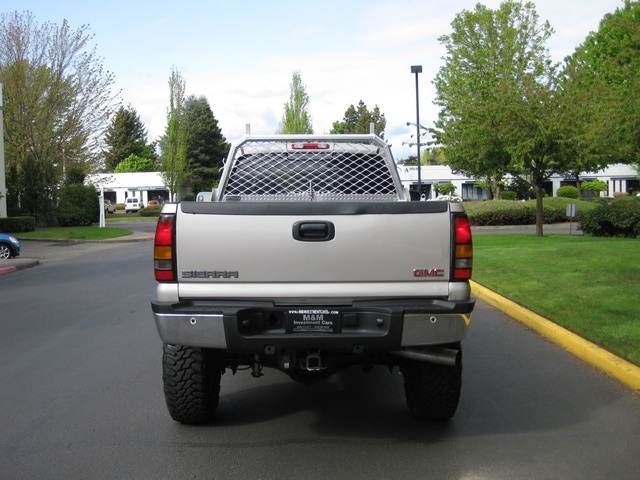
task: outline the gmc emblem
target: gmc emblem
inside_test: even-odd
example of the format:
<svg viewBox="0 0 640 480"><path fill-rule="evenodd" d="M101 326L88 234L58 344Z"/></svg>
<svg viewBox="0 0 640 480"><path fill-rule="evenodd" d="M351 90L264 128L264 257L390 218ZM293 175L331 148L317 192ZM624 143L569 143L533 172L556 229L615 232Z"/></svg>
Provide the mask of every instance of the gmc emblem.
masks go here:
<svg viewBox="0 0 640 480"><path fill-rule="evenodd" d="M444 269L438 268L434 268L432 269L414 269L413 272L414 277L422 278L423 277L444 277Z"/></svg>

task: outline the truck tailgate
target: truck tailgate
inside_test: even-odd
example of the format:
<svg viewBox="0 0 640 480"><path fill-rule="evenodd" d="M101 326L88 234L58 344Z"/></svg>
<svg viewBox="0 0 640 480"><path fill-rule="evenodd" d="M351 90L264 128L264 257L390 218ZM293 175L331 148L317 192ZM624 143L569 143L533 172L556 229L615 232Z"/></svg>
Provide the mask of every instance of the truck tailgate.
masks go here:
<svg viewBox="0 0 640 480"><path fill-rule="evenodd" d="M324 284L341 285L348 290L349 284L358 285L355 290L366 291L366 285L389 288L389 284L410 282L425 295L446 295L450 269L451 227L448 202L348 202L288 203L182 202L176 222L177 271L180 278L180 298L199 297L206 285L210 296L212 286L260 283L262 288L270 284Z"/></svg>

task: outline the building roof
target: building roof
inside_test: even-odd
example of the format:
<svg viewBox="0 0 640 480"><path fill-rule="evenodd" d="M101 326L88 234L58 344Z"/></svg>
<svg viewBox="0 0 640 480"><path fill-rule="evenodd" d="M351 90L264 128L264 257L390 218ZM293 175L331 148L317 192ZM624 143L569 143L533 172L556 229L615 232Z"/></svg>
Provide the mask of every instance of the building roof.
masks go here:
<svg viewBox="0 0 640 480"><path fill-rule="evenodd" d="M97 187L102 187L106 189L120 188L132 190L153 190L166 189L160 172L137 172L133 173L111 173L88 175L85 181L86 184L92 184Z"/></svg>

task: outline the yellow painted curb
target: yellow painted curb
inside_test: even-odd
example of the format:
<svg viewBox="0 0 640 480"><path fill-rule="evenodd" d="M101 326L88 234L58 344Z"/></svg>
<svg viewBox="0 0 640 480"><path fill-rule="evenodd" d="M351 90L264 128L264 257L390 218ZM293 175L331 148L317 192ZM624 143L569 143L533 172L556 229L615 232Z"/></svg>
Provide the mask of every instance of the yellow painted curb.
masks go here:
<svg viewBox="0 0 640 480"><path fill-rule="evenodd" d="M572 333L539 315L529 311L520 305L501 296L476 282L471 281L472 294L539 333L578 357L625 384L635 391L640 391L640 367L626 361Z"/></svg>

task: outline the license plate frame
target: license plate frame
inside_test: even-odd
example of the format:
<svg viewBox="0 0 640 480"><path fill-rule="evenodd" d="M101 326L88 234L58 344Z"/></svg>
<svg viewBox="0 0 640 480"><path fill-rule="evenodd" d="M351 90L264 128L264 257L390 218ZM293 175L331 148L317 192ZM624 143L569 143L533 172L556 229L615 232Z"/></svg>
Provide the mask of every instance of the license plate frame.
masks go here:
<svg viewBox="0 0 640 480"><path fill-rule="evenodd" d="M297 309L287 311L287 333L314 334L333 334L340 333L341 321L341 312L331 309L316 309Z"/></svg>

